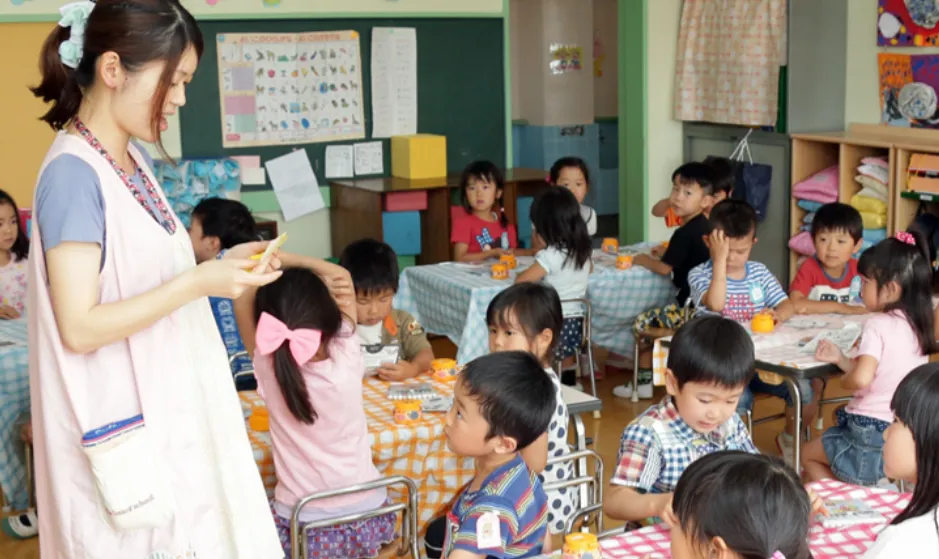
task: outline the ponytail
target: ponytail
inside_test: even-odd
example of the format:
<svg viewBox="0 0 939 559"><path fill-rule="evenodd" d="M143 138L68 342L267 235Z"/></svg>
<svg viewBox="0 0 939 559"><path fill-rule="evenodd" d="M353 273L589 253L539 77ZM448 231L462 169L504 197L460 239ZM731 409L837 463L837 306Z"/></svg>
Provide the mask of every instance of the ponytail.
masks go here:
<svg viewBox="0 0 939 559"><path fill-rule="evenodd" d="M84 60L80 61L76 70L64 65L59 52L60 46L70 39L71 28L57 25L46 39L41 49L39 64L41 76L40 85L29 88L35 96L52 105L40 119L48 124L56 131L63 129L77 114L83 98L82 87L89 84L93 75L93 63L90 73ZM79 72L88 72L87 83L79 84Z"/></svg>
<svg viewBox="0 0 939 559"><path fill-rule="evenodd" d="M276 379L281 390L282 395L290 412L295 418L303 423L313 425L319 416L312 405L308 389L301 374L299 366L291 353L289 346L289 341L285 341L273 354L273 365Z"/></svg>

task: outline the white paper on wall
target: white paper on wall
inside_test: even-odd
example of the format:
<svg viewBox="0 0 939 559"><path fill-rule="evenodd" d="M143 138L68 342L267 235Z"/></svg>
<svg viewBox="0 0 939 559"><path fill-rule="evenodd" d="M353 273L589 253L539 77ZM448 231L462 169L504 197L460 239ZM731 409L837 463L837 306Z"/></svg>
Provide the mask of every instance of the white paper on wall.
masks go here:
<svg viewBox="0 0 939 559"><path fill-rule="evenodd" d="M265 164L272 186L285 220L289 221L324 208L325 204L309 159L305 150L299 149L285 155L266 161Z"/></svg>
<svg viewBox="0 0 939 559"><path fill-rule="evenodd" d="M387 138L398 135L408 135L417 133L417 51L416 28L373 28L371 54L373 138Z"/></svg>
<svg viewBox="0 0 939 559"><path fill-rule="evenodd" d="M358 143L354 144L355 170L355 175L372 175L384 173L383 160L383 150L381 141Z"/></svg>

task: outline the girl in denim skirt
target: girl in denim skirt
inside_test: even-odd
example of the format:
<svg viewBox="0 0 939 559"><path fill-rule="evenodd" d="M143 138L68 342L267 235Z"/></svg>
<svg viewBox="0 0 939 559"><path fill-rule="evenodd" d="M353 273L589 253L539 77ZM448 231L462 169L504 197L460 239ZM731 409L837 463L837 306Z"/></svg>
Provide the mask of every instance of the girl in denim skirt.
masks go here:
<svg viewBox="0 0 939 559"><path fill-rule="evenodd" d="M848 358L833 343L821 342L815 356L820 361L835 364L844 372L840 385L854 391L850 403L836 411L836 425L825 432L822 437L805 444L801 460L808 481L833 477L856 485L874 485L884 477L883 451L885 431L894 419L890 404L900 382L915 368L927 362L927 356L935 351L934 320L931 303L931 268L929 264L927 242L918 233L900 232L863 253L858 264L858 271L862 279L862 300L867 309L875 314L864 323L856 358Z"/></svg>

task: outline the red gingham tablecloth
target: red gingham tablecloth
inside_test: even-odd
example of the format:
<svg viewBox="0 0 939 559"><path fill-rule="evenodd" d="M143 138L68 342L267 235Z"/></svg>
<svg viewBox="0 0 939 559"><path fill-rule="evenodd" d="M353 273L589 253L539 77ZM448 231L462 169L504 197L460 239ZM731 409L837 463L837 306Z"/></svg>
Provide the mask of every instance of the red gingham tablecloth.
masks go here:
<svg viewBox="0 0 939 559"><path fill-rule="evenodd" d="M841 528L825 528L819 523L812 523L809 536L811 550L815 559L855 559L864 553L874 542L878 533L884 528L886 524L870 524ZM648 555L655 559L670 559L670 536L666 526L659 524L600 541L603 559L642 559ZM860 499L891 520L905 508L910 498L910 494L900 494L884 489L859 487L832 480L827 480L807 485L826 502L830 501Z"/></svg>

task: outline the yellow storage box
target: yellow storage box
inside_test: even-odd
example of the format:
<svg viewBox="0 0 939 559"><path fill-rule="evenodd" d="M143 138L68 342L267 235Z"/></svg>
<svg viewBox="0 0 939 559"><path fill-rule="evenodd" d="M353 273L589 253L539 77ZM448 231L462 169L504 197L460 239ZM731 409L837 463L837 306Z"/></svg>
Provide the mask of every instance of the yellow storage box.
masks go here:
<svg viewBox="0 0 939 559"><path fill-rule="evenodd" d="M405 136L395 136L391 138L392 173L394 177L409 179L427 179L447 176L446 147L446 140L445 136L427 134L417 134Z"/></svg>

